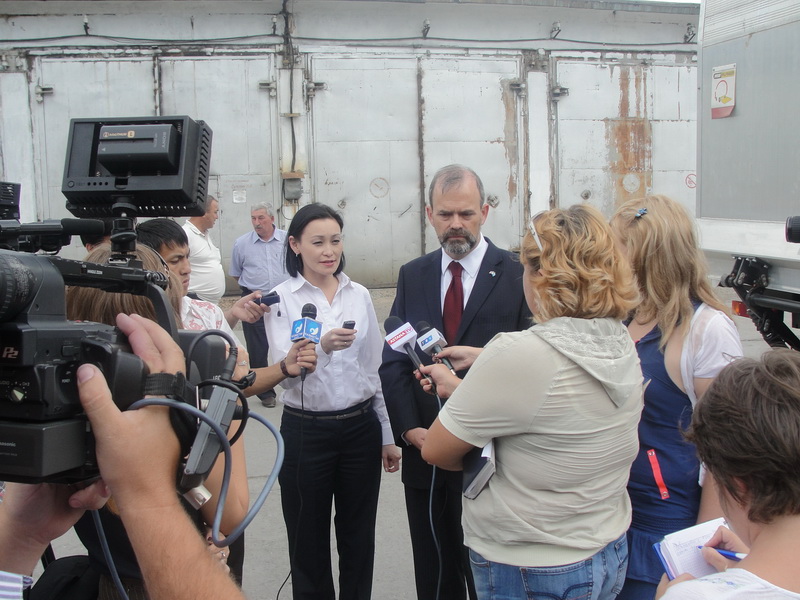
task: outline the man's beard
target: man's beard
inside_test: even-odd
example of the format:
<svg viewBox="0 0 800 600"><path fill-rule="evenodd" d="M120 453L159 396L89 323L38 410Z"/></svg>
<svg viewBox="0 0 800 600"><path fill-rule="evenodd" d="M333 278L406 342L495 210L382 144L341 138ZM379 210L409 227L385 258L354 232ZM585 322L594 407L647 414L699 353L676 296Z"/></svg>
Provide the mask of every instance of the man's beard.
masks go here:
<svg viewBox="0 0 800 600"><path fill-rule="evenodd" d="M477 244L477 238L471 234L468 230L461 228L456 229L448 229L439 240L446 253L450 256L458 257L462 257L468 254ZM456 236L462 237L464 239L449 239Z"/></svg>

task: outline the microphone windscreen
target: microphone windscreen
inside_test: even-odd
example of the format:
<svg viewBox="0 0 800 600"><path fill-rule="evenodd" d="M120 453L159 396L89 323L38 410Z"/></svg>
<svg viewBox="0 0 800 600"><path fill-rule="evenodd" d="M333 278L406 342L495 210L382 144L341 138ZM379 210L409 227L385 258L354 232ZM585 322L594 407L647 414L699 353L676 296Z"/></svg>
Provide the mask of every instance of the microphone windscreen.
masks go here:
<svg viewBox="0 0 800 600"><path fill-rule="evenodd" d="M419 321L417 324L416 329L418 336L422 336L432 329L431 325L425 321Z"/></svg>
<svg viewBox="0 0 800 600"><path fill-rule="evenodd" d="M306 318L315 319L317 315L317 309L315 305L311 303L307 303L302 307L301 314L301 318Z"/></svg>
<svg viewBox="0 0 800 600"><path fill-rule="evenodd" d="M102 221L90 219L77 219L65 218L60 221L64 234L71 235L103 235L105 226Z"/></svg>
<svg viewBox="0 0 800 600"><path fill-rule="evenodd" d="M389 316L384 323L384 329L387 334L401 327L404 323L399 317L395 316Z"/></svg>

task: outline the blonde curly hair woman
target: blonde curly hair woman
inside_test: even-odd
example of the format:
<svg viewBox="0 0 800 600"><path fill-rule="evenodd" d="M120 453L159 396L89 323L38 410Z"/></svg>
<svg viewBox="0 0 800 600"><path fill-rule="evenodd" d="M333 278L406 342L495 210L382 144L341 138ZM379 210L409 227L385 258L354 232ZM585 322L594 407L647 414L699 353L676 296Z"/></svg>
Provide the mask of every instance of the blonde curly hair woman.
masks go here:
<svg viewBox="0 0 800 600"><path fill-rule="evenodd" d="M522 244L523 284L526 300L538 324L525 331L499 334L486 346L462 383L442 364L419 369L433 378L440 392L458 386L430 429L422 449L424 459L445 469L460 470L464 454L493 440L496 454L496 472L476 499L463 499L464 535L480 600L506 600L528 597L531 589L539 597L612 600L622 587L628 554L625 534L631 518L626 486L631 463L637 452L637 426L642 404L642 377L634 346L621 321L639 302L631 270L614 241L608 224L597 210L584 204L536 215Z"/></svg>

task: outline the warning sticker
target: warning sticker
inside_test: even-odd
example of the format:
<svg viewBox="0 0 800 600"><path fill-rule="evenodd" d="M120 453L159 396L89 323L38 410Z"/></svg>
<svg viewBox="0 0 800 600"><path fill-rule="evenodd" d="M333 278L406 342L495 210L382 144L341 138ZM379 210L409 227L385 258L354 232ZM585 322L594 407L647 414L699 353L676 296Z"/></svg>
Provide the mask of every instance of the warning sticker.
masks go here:
<svg viewBox="0 0 800 600"><path fill-rule="evenodd" d="M736 63L712 68L712 96L711 103L712 119L724 118L730 116L735 106L735 95Z"/></svg>

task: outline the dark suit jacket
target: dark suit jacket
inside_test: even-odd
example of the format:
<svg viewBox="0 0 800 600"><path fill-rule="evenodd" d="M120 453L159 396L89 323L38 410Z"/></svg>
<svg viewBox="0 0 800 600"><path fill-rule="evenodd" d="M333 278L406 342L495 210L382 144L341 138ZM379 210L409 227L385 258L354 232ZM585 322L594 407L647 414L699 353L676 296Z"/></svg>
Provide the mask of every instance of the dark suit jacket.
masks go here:
<svg viewBox="0 0 800 600"><path fill-rule="evenodd" d="M487 239L489 245L464 311L455 344L482 347L499 332L523 330L531 325L531 315L524 298L522 283L522 266L517 257L511 253L499 249ZM413 375L414 366L406 354L397 352L385 345L380 373L383 391L396 442L403 449L402 476L405 485L424 489L430 487L431 467L422 460L420 452L414 447L406 444L400 436L406 431L418 427L430 427L439 411L435 397L424 392ZM441 300L441 248L404 265L399 272L396 296L390 314L415 327L421 321L426 321L434 328L443 331ZM424 364L431 364L431 358L417 348L417 353Z"/></svg>

